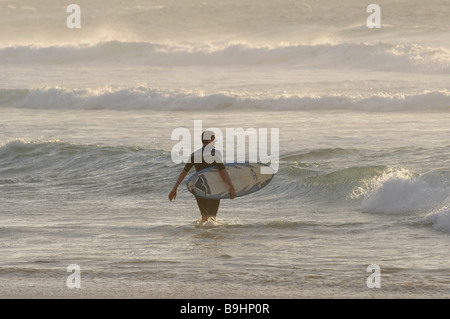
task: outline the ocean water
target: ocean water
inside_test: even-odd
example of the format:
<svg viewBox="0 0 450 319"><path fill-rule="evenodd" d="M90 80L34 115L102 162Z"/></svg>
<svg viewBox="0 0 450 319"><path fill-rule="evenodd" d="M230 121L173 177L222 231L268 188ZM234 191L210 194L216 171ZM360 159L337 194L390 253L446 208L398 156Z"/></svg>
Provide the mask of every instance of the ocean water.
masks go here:
<svg viewBox="0 0 450 319"><path fill-rule="evenodd" d="M448 298L450 294L450 76L450 6L448 1L377 1L381 9L381 29L366 27L368 1L341 1L338 8L325 1L81 1L81 29L66 28L66 5L54 0L36 1L0 1L0 296L4 298L401 298ZM199 226L200 212L183 182L173 203L167 197L184 165L172 161L172 130L185 127L193 133L195 121L202 121L203 128L279 129L279 168L270 185L251 195L221 202L217 224ZM67 288L68 265L79 265L81 288ZM368 267L375 264L380 268L380 288L367 287L372 274Z"/></svg>

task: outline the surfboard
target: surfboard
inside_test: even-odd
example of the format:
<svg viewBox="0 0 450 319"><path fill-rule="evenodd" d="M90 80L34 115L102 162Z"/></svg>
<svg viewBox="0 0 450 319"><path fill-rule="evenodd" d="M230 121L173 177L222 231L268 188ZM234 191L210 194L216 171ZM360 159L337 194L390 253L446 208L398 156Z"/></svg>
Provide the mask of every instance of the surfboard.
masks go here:
<svg viewBox="0 0 450 319"><path fill-rule="evenodd" d="M259 190L266 186L272 179L274 175L273 169L268 165L260 163L250 163L226 163L225 166L236 191L238 197L250 194ZM186 183L188 190L193 194L200 197L212 199L221 199L230 198L229 187L223 180L217 168L215 167L210 167L196 173L190 177Z"/></svg>

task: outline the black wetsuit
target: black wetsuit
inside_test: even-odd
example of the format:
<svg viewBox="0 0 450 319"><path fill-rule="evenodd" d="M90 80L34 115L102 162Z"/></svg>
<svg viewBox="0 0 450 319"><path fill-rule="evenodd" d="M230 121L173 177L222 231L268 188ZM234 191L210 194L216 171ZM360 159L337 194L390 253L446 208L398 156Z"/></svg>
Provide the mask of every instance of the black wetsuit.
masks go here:
<svg viewBox="0 0 450 319"><path fill-rule="evenodd" d="M206 145L201 148L202 155L201 157L202 163L195 163L195 153L197 152L192 153L189 162L185 165L184 169L187 173L194 165L197 172L204 169L212 166L216 166L219 171L226 168L225 167L220 156L220 153L213 148L212 147L211 154L215 159L212 163L207 163L203 156ZM203 218L216 217L220 203L220 199L207 199L195 196L197 203ZM199 152L200 150L196 151Z"/></svg>

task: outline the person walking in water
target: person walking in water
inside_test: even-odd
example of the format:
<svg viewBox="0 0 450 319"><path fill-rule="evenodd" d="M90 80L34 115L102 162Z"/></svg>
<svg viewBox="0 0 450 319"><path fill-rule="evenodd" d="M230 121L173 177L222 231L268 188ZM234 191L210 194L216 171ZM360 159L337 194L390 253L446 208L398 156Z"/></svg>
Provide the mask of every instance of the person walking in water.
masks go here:
<svg viewBox="0 0 450 319"><path fill-rule="evenodd" d="M175 184L168 197L170 201L174 201L177 195L177 191L178 187L187 175L193 165L197 172L206 168L213 166L217 167L221 176L226 184L229 186L230 198L233 199L237 196L232 182L223 162L219 151L216 151L213 143L215 139L214 133L210 131L206 131L202 133L202 141L203 147L191 154L190 159L186 164L179 176ZM207 199L195 196L202 218L201 222L203 223L211 219L216 220L218 210L220 203L220 199ZM209 164L205 159L205 148L207 152L211 151L210 155L214 160ZM200 158L201 155L201 161L195 161L196 158ZM197 153L201 151L201 154Z"/></svg>

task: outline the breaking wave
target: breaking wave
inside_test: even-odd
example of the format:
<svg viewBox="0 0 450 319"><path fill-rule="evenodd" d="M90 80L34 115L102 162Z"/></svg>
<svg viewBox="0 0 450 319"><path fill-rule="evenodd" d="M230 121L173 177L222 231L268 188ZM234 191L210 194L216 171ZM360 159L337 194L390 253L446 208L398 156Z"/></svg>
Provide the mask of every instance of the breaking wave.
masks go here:
<svg viewBox="0 0 450 319"><path fill-rule="evenodd" d="M424 212L442 204L450 192L448 181L443 180L446 172L430 172L420 175L403 168L389 168L379 175L369 180L363 181L363 186L355 190L353 196L358 197L363 196L362 206L364 211L371 212L378 212L392 214L397 214L415 212Z"/></svg>
<svg viewBox="0 0 450 319"><path fill-rule="evenodd" d="M423 46L414 44L393 44L381 42L372 44L362 43L348 43L311 45L299 44L286 44L258 46L247 43L235 43L231 42L219 43L195 44L188 43L168 44L141 42L130 42L111 41L94 44L88 44L40 47L31 45L21 46L13 46L0 48L0 64L85 64L108 65L112 64L150 66L185 66L202 65L213 66L236 65L263 65L284 64L294 67L338 69L344 68L365 69L373 69L392 72L416 72L444 74L450 72L450 52L447 48Z"/></svg>
<svg viewBox="0 0 450 319"><path fill-rule="evenodd" d="M425 214L425 222L431 223L434 228L443 231L450 232L450 211L449 207L450 203L450 171L441 170L428 172L420 175L403 168L389 168L381 174L369 179L363 180L360 186L354 189L351 198L362 198L362 209L366 212L391 214Z"/></svg>

